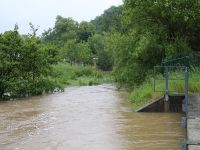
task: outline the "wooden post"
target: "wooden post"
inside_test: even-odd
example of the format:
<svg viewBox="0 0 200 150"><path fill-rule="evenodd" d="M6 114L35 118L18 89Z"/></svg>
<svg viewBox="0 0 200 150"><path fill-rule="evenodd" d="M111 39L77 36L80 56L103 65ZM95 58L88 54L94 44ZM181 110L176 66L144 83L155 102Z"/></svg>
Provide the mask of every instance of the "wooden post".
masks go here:
<svg viewBox="0 0 200 150"><path fill-rule="evenodd" d="M98 58L93 58L93 69L96 70L97 68L97 62Z"/></svg>

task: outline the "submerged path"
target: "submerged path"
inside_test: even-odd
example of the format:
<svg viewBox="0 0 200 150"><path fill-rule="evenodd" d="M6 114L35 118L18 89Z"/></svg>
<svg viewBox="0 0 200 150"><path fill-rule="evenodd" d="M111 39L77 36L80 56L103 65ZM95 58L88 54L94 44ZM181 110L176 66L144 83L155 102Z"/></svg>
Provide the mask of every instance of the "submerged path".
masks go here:
<svg viewBox="0 0 200 150"><path fill-rule="evenodd" d="M65 92L29 98L23 100L4 102L0 102L0 150L178 150L180 147L180 142L185 138L185 130L179 126L181 126L180 119L183 114L161 113L134 113L130 107L125 102L124 97L124 93L116 90L114 86L107 84L103 85L87 87L76 87L66 88Z"/></svg>
<svg viewBox="0 0 200 150"><path fill-rule="evenodd" d="M189 100L189 109L188 113L187 128L188 144L188 149L191 150L200 150L200 97L198 96L191 96Z"/></svg>

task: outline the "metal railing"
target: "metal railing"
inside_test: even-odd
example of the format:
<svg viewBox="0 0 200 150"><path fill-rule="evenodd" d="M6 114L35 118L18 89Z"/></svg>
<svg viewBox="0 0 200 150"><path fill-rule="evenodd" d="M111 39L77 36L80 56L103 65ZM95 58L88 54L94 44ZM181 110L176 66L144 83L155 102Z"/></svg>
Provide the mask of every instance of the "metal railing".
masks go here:
<svg viewBox="0 0 200 150"><path fill-rule="evenodd" d="M187 127L187 123L189 107L188 108L189 101L188 90L189 72L190 68L192 70L198 68L200 68L200 53L198 52L193 52L187 56L185 56L175 59L169 59L162 62L162 66L155 66L154 69L154 91L157 92L165 92L165 101L169 101L169 93L184 94L185 98L183 102L184 105L183 110L186 114L186 117L182 117L182 125L183 127ZM193 142L186 140L181 145L181 150L186 150L188 149L188 145L200 145L200 142ZM177 91L176 83L181 84L182 89L183 87L182 91L178 90ZM158 90L156 87L156 82L160 82L161 81L165 83L161 84L163 87L158 86ZM171 80L173 83L172 82L174 88L175 86L175 89L171 89L170 84Z"/></svg>
<svg viewBox="0 0 200 150"><path fill-rule="evenodd" d="M192 52L186 56L181 56L181 54L179 58L168 58L162 61L162 66L180 66L195 67L200 67L200 52Z"/></svg>
<svg viewBox="0 0 200 150"><path fill-rule="evenodd" d="M186 114L187 116L188 108L188 84L189 72L189 68L186 66L155 66L154 69L154 92L161 92L165 93L165 101L169 101L169 94L175 94L184 95L185 97L184 103L184 107L183 111L187 113ZM176 88L179 87L179 89ZM172 88L175 87L174 89Z"/></svg>

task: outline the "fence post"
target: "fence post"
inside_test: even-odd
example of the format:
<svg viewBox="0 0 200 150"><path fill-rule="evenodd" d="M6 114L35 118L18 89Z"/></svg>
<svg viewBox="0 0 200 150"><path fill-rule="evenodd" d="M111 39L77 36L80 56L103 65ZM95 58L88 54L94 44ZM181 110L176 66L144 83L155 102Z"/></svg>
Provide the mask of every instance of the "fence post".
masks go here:
<svg viewBox="0 0 200 150"><path fill-rule="evenodd" d="M168 78L168 73L169 69L168 71L168 66L165 66L165 71L166 75L165 80L166 78L166 84L165 97L165 101L169 101L169 96L168 93L169 95L169 91Z"/></svg>
<svg viewBox="0 0 200 150"><path fill-rule="evenodd" d="M189 79L188 72L188 67L185 67L185 105L186 117L188 113L188 98L189 100L188 93L188 77Z"/></svg>
<svg viewBox="0 0 200 150"><path fill-rule="evenodd" d="M165 75L166 83L166 92L165 90L166 94L165 92L164 106L164 110L165 112L169 112L170 111L170 107L169 94L168 79L169 81L168 77L168 73L169 69L168 66L165 66L165 70L166 76Z"/></svg>
<svg viewBox="0 0 200 150"><path fill-rule="evenodd" d="M153 72L154 76L154 93L156 90L156 84L155 86L156 82L156 66L154 66L154 74Z"/></svg>

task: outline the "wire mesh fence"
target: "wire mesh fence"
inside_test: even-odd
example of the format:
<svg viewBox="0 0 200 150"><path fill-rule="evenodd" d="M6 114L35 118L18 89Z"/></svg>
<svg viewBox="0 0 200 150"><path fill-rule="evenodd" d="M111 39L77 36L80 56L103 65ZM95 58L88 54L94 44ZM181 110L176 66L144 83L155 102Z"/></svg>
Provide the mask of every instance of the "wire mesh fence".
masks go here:
<svg viewBox="0 0 200 150"><path fill-rule="evenodd" d="M186 68L185 66L184 66L155 66L154 69L154 91L157 92L166 92L167 89L167 92L180 93L184 93L185 87Z"/></svg>
<svg viewBox="0 0 200 150"><path fill-rule="evenodd" d="M162 66L180 66L195 67L200 67L200 52L192 52L186 56L184 56L174 59L172 58L163 60L162 62Z"/></svg>

